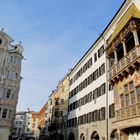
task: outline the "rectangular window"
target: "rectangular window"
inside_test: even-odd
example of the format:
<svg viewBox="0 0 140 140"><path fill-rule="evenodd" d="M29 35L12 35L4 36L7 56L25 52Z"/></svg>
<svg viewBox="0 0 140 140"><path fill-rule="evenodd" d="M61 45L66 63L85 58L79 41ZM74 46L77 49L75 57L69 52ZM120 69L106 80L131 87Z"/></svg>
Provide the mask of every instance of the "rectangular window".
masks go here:
<svg viewBox="0 0 140 140"><path fill-rule="evenodd" d="M98 69L94 72L94 75L95 81L98 77Z"/></svg>
<svg viewBox="0 0 140 140"><path fill-rule="evenodd" d="M117 48L116 52L117 50L116 54L117 52L117 59L118 61L122 59L124 56L123 44L121 43L120 43L115 47Z"/></svg>
<svg viewBox="0 0 140 140"><path fill-rule="evenodd" d="M86 70L86 63L83 67L83 72L87 71Z"/></svg>
<svg viewBox="0 0 140 140"><path fill-rule="evenodd" d="M121 106L123 109L124 105L124 96L122 95L120 96L121 102Z"/></svg>
<svg viewBox="0 0 140 140"><path fill-rule="evenodd" d="M109 58L109 67L112 67L115 63L115 57L114 53L112 53Z"/></svg>
<svg viewBox="0 0 140 140"><path fill-rule="evenodd" d="M88 79L88 84L87 82L88 85L92 83L91 82L90 74L87 79Z"/></svg>
<svg viewBox="0 0 140 140"><path fill-rule="evenodd" d="M139 43L140 41L140 29L137 31L138 35Z"/></svg>
<svg viewBox="0 0 140 140"><path fill-rule="evenodd" d="M89 112L88 115L88 123L92 122L91 121L91 112Z"/></svg>
<svg viewBox="0 0 140 140"><path fill-rule="evenodd" d="M9 110L9 115L8 117L10 120L11 116L12 110Z"/></svg>
<svg viewBox="0 0 140 140"><path fill-rule="evenodd" d="M132 82L130 83L129 84L130 90L133 90L134 88L134 83Z"/></svg>
<svg viewBox="0 0 140 140"><path fill-rule="evenodd" d="M98 89L98 97L102 95L101 90L101 85Z"/></svg>
<svg viewBox="0 0 140 140"><path fill-rule="evenodd" d="M93 77L93 81L96 80L95 77L95 73L94 71L92 75Z"/></svg>
<svg viewBox="0 0 140 140"><path fill-rule="evenodd" d="M88 82L87 77L84 82L85 82L85 86L86 88L88 84L87 80Z"/></svg>
<svg viewBox="0 0 140 140"><path fill-rule="evenodd" d="M0 107L0 117L1 115L1 111L2 109Z"/></svg>
<svg viewBox="0 0 140 140"><path fill-rule="evenodd" d="M110 105L109 106L109 118L111 118L115 117L115 113L114 104Z"/></svg>
<svg viewBox="0 0 140 140"><path fill-rule="evenodd" d="M105 64L102 64L101 69L101 74L102 76L105 72Z"/></svg>
<svg viewBox="0 0 140 140"><path fill-rule="evenodd" d="M85 115L81 116L81 124L85 123L84 122L84 116Z"/></svg>
<svg viewBox="0 0 140 140"><path fill-rule="evenodd" d="M97 110L97 120L99 120L100 122L101 116L100 110L101 109Z"/></svg>
<svg viewBox="0 0 140 140"><path fill-rule="evenodd" d="M130 93L131 97L131 104L135 104L136 102L135 93L133 92Z"/></svg>
<svg viewBox="0 0 140 140"><path fill-rule="evenodd" d="M98 96L98 89L95 89L94 92L94 98L95 100Z"/></svg>
<svg viewBox="0 0 140 140"><path fill-rule="evenodd" d="M80 72L80 77L82 75L82 71L83 71L81 67Z"/></svg>
<svg viewBox="0 0 140 140"><path fill-rule="evenodd" d="M140 87L137 87L137 97L139 104L140 102Z"/></svg>
<svg viewBox="0 0 140 140"><path fill-rule="evenodd" d="M113 90L113 87L110 83L109 86L109 91Z"/></svg>
<svg viewBox="0 0 140 140"><path fill-rule="evenodd" d="M100 49L98 49L98 58L100 58Z"/></svg>
<svg viewBox="0 0 140 140"><path fill-rule="evenodd" d="M82 106L81 105L80 102L80 98L78 101L78 107Z"/></svg>
<svg viewBox="0 0 140 140"><path fill-rule="evenodd" d="M7 89L6 94L6 98L10 98L11 93L11 89Z"/></svg>
<svg viewBox="0 0 140 140"><path fill-rule="evenodd" d="M128 91L128 85L125 85L124 88L124 92L127 93Z"/></svg>
<svg viewBox="0 0 140 140"><path fill-rule="evenodd" d="M92 56L89 61L89 67L92 66Z"/></svg>
<svg viewBox="0 0 140 140"><path fill-rule="evenodd" d="M101 112L100 119L101 120L105 120L105 107L100 109L102 110L99 112Z"/></svg>
<svg viewBox="0 0 140 140"><path fill-rule="evenodd" d="M12 63L14 58L15 57L11 56L10 61Z"/></svg>
<svg viewBox="0 0 140 140"><path fill-rule="evenodd" d="M17 76L17 73L12 71L9 71L8 77L6 77L10 80L16 80Z"/></svg>
<svg viewBox="0 0 140 140"><path fill-rule="evenodd" d="M7 116L7 109L3 109L3 111L2 118L6 118Z"/></svg>
<svg viewBox="0 0 140 140"><path fill-rule="evenodd" d="M84 104L88 103L87 102L87 96L88 95L84 96Z"/></svg>
<svg viewBox="0 0 140 140"><path fill-rule="evenodd" d="M94 110L92 113L92 122L94 122Z"/></svg>
<svg viewBox="0 0 140 140"><path fill-rule="evenodd" d="M70 79L70 87L72 84L72 79Z"/></svg>
<svg viewBox="0 0 140 140"><path fill-rule="evenodd" d="M125 41L126 44L126 47L127 53L131 51L135 46L135 43L133 33L132 33L128 34L128 36L124 39L126 39L126 43Z"/></svg>
<svg viewBox="0 0 140 140"><path fill-rule="evenodd" d="M130 105L129 94L126 94L125 97L126 106L129 106Z"/></svg>
<svg viewBox="0 0 140 140"><path fill-rule="evenodd" d="M103 55L104 51L104 46L103 46L99 49L98 50L98 58L99 58Z"/></svg>
<svg viewBox="0 0 140 140"><path fill-rule="evenodd" d="M94 56L94 62L98 61L97 60L97 53L95 53Z"/></svg>
<svg viewBox="0 0 140 140"><path fill-rule="evenodd" d="M78 117L78 125L80 125L80 117Z"/></svg>
<svg viewBox="0 0 140 140"><path fill-rule="evenodd" d="M94 121L97 121L98 119L98 110L95 110L94 115Z"/></svg>
<svg viewBox="0 0 140 140"><path fill-rule="evenodd" d="M101 92L103 96L105 93L105 88L106 90L105 84L106 83L102 84L101 89L102 91Z"/></svg>

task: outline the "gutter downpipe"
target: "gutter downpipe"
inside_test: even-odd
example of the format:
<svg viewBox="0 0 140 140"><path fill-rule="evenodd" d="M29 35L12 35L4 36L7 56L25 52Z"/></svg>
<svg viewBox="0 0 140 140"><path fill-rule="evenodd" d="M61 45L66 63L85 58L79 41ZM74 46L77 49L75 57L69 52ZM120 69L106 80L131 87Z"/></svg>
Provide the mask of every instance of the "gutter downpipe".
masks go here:
<svg viewBox="0 0 140 140"><path fill-rule="evenodd" d="M69 109L69 100L70 88L70 84L69 82L68 91L68 99L67 106L67 110L66 123L66 127L65 140L67 140L67 133L68 125L68 121ZM68 79L70 82L70 78L68 73Z"/></svg>
<svg viewBox="0 0 140 140"><path fill-rule="evenodd" d="M67 130L68 129L68 115L69 115L69 94L70 94L70 82L68 87L69 89L68 88L67 117L66 117L66 133L65 133L65 140L67 140L67 133L69 132ZM69 77L68 77L69 78ZM70 80L70 79L69 80Z"/></svg>
<svg viewBox="0 0 140 140"><path fill-rule="evenodd" d="M108 80L108 66L107 62L108 64L107 60L106 51L105 53L105 61L106 65L105 65L106 79L106 140L109 140L108 137L109 139L108 134L108 90L109 92L108 87L109 87ZM101 36L103 38L104 42L104 48L106 48L107 47L105 38L104 37L102 33Z"/></svg>

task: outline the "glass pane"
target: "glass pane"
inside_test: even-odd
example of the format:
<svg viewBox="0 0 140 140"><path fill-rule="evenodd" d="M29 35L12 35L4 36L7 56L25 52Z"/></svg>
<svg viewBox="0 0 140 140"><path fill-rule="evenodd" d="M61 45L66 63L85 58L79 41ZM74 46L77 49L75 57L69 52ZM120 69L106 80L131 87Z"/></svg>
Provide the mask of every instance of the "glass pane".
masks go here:
<svg viewBox="0 0 140 140"><path fill-rule="evenodd" d="M130 90L133 90L134 89L134 85L132 81L129 85L130 86Z"/></svg>
<svg viewBox="0 0 140 140"><path fill-rule="evenodd" d="M135 94L134 92L131 92L131 104L135 104L136 103Z"/></svg>
<svg viewBox="0 0 140 140"><path fill-rule="evenodd" d="M125 93L128 92L128 85L125 85L124 88Z"/></svg>
<svg viewBox="0 0 140 140"><path fill-rule="evenodd" d="M130 105L129 94L125 95L126 106L129 106Z"/></svg>
<svg viewBox="0 0 140 140"><path fill-rule="evenodd" d="M140 87L138 87L137 90L137 94L138 102L140 102Z"/></svg>
<svg viewBox="0 0 140 140"><path fill-rule="evenodd" d="M124 97L125 96L121 95L121 106L123 109L124 105Z"/></svg>

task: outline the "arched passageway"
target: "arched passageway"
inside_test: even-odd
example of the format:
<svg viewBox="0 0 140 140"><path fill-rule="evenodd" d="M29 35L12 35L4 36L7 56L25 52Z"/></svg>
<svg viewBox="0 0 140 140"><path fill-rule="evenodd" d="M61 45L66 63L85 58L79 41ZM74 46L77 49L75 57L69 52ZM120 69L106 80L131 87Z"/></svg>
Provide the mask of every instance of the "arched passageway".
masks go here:
<svg viewBox="0 0 140 140"><path fill-rule="evenodd" d="M68 137L68 140L75 140L75 137L73 132L71 132Z"/></svg>
<svg viewBox="0 0 140 140"><path fill-rule="evenodd" d="M64 135L63 134L59 134L59 140L64 140Z"/></svg>
<svg viewBox="0 0 140 140"><path fill-rule="evenodd" d="M116 129L114 130L113 130L110 136L110 139L113 140L119 140L119 136L117 132L117 129Z"/></svg>
<svg viewBox="0 0 140 140"><path fill-rule="evenodd" d="M136 127L131 127L121 130L121 138L127 140L139 140L140 136L140 126Z"/></svg>
<svg viewBox="0 0 140 140"><path fill-rule="evenodd" d="M94 131L91 136L91 140L99 140L99 133L98 135L97 131Z"/></svg>
<svg viewBox="0 0 140 140"><path fill-rule="evenodd" d="M85 140L85 137L83 133L80 135L80 140Z"/></svg>

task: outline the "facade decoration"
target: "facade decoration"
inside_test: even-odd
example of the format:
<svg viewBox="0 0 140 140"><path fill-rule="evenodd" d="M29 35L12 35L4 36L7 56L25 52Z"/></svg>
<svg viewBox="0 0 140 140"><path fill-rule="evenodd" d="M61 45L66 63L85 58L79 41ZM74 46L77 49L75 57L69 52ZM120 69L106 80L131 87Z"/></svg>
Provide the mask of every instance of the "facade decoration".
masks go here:
<svg viewBox="0 0 140 140"><path fill-rule="evenodd" d="M12 45L13 39L7 34L2 30L1 32L0 30L0 136L1 140L7 140L10 133L11 125L14 119L16 111L16 108L18 100L18 95L20 87L20 82L22 78L20 75L21 71L21 62L23 58L23 54L22 56L23 51L23 47L20 43L18 44Z"/></svg>
<svg viewBox="0 0 140 140"><path fill-rule="evenodd" d="M116 28L119 28L119 32L115 31L114 31L106 49L107 58L108 64L108 81L113 85L114 89L115 107L115 111L116 121L114 122L114 126L116 130L116 134L118 135L118 139L123 140L137 139L140 135L140 98L139 100L140 94L140 86L139 88L140 80L140 74L139 70L140 66L140 33L140 12L137 8L133 3L128 9Z"/></svg>

